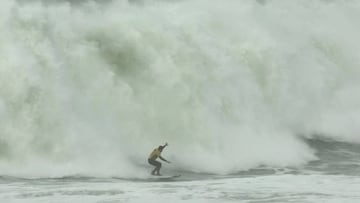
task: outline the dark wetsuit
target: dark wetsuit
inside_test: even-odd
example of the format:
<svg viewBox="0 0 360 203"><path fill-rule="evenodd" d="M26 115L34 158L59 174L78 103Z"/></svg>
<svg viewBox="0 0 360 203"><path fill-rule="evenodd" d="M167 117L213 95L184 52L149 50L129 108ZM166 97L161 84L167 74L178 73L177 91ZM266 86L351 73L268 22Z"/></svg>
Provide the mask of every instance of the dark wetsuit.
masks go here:
<svg viewBox="0 0 360 203"><path fill-rule="evenodd" d="M154 174L156 170L158 175L159 174L159 170L160 170L162 164L158 161L156 161L157 158L161 156L161 151L157 148L155 149L154 149L152 153L150 155L148 159L148 163L156 167L153 171L152 174Z"/></svg>

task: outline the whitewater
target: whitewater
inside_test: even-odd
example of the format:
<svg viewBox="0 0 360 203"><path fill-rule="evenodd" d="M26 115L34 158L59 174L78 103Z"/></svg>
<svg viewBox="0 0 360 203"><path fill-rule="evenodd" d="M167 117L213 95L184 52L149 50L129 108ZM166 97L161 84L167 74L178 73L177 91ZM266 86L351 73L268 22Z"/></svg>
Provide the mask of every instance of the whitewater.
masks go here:
<svg viewBox="0 0 360 203"><path fill-rule="evenodd" d="M0 8L0 201L5 202L354 202L360 201L360 41L360 2L353 0L315 0L311 1L261 0L234 0L220 1L198 0L47 0L1 0ZM182 174L180 178L163 181L148 180L152 167L147 162L148 155L156 147L166 142L170 143L162 154L171 164L163 163L162 174Z"/></svg>

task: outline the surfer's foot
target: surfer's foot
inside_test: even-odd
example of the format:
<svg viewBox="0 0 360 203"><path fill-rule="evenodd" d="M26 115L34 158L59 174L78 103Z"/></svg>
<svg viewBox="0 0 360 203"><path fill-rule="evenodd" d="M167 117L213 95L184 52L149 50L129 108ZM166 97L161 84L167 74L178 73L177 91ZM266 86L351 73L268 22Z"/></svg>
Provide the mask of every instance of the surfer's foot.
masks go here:
<svg viewBox="0 0 360 203"><path fill-rule="evenodd" d="M159 176L163 176L161 174L158 173L155 175Z"/></svg>

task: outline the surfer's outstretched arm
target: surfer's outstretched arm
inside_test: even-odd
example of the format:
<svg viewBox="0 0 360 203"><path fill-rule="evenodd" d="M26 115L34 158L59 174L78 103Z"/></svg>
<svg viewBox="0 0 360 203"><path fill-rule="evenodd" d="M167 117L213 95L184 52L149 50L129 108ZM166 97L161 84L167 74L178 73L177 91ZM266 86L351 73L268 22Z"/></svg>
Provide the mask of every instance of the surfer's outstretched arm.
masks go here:
<svg viewBox="0 0 360 203"><path fill-rule="evenodd" d="M169 163L171 162L165 159L161 156L159 156L160 159L168 163Z"/></svg>

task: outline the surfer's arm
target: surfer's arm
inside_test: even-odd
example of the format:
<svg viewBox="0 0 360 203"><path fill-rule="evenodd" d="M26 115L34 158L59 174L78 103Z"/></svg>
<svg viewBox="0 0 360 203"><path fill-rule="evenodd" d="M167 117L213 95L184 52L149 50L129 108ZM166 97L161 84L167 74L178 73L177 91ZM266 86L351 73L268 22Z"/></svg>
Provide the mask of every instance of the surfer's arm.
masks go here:
<svg viewBox="0 0 360 203"><path fill-rule="evenodd" d="M161 156L159 156L160 159L168 163L171 163L169 161L165 159Z"/></svg>
<svg viewBox="0 0 360 203"><path fill-rule="evenodd" d="M164 148L169 145L167 144L169 143L165 143L165 145L161 146Z"/></svg>

